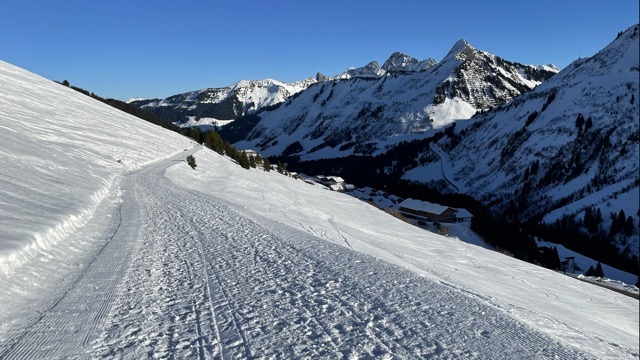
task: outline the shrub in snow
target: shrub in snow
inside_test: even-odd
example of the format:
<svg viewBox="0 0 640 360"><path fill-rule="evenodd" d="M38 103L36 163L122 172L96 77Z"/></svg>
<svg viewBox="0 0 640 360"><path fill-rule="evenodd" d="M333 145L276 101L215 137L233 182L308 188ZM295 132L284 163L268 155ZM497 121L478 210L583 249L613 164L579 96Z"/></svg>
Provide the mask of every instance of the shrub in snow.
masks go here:
<svg viewBox="0 0 640 360"><path fill-rule="evenodd" d="M197 166L196 163L195 157L192 155L188 155L186 159L187 164L190 166L195 170L196 166Z"/></svg>

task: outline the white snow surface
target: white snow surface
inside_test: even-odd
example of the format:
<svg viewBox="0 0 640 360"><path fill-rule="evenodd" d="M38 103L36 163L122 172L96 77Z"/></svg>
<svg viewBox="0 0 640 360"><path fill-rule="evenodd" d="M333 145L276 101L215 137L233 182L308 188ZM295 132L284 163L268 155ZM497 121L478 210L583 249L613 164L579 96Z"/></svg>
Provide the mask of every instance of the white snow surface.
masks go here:
<svg viewBox="0 0 640 360"><path fill-rule="evenodd" d="M100 202L108 196L116 175L169 156L185 148L189 142L178 135L170 134L149 123L115 110L71 89L29 73L0 61L0 155L2 162L0 179L0 274L11 275L15 266L23 263L43 251L47 251L85 224L92 216Z"/></svg>
<svg viewBox="0 0 640 360"><path fill-rule="evenodd" d="M409 225L353 197L270 172L247 170L209 150L191 146L187 139L113 110L84 95L5 63L0 63L0 179L2 272L0 286L0 359L102 358L242 358L485 358L638 359L638 300L453 238L443 236ZM183 160L187 154L195 154L198 166L194 171ZM50 242L35 236L51 233Z"/></svg>

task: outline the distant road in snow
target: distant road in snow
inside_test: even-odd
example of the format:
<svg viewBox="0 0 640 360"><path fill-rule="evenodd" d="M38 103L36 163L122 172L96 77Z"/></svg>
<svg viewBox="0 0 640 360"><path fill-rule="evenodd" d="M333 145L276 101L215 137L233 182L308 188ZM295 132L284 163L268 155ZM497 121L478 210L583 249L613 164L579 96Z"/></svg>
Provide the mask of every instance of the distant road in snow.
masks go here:
<svg viewBox="0 0 640 360"><path fill-rule="evenodd" d="M442 173L443 177L447 182L450 186L458 192L460 192L460 189L449 179L451 178L447 176L447 171L445 171L445 162L447 165L447 170L449 170L451 166L448 166L448 158L441 148L437 145L431 142L429 144L430 149L440 158L441 168Z"/></svg>
<svg viewBox="0 0 640 360"><path fill-rule="evenodd" d="M269 357L298 358L456 358L461 357L501 359L550 357L564 359L589 358L580 349L569 347L513 318L503 311L462 290L421 276L402 268L319 238L301 230L243 212L237 207L201 193L177 187L164 177L165 168L177 162L165 161L128 175L121 184L125 202L115 214L113 232L104 235L111 238L56 302L41 312L41 316L27 328L14 333L9 345L0 349L0 359L97 358L153 358L245 359Z"/></svg>

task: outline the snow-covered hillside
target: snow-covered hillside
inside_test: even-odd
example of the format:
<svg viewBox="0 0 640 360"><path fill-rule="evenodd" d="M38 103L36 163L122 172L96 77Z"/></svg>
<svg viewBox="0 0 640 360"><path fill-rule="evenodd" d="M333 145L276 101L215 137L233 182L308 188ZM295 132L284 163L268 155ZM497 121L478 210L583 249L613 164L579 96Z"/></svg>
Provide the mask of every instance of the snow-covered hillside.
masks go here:
<svg viewBox="0 0 640 360"><path fill-rule="evenodd" d="M640 145L639 41L640 31L635 24L624 32L608 46L592 57L577 60L548 81L497 110L475 117L467 124L459 124L456 138L444 137L439 144L448 154L446 168L452 173L448 177L460 191L471 195L493 205L494 209L518 213L525 219L535 215L544 215L544 221L553 222L565 215L583 220L586 207L600 210L604 230L608 233L612 222L609 214L622 211L633 218L635 225L634 235L620 239L620 248L629 253L638 255L638 242L639 204L638 200ZM421 169L416 169L406 175L408 179L421 180Z"/></svg>
<svg viewBox="0 0 640 360"><path fill-rule="evenodd" d="M2 163L0 176L0 274L7 276L15 275L16 266L26 263L36 255L50 250L87 223L101 202L112 194L115 178L122 173L169 156L184 149L189 143L185 138L165 131L140 119L125 114L62 85L42 78L6 63L0 61L0 156Z"/></svg>
<svg viewBox="0 0 640 360"><path fill-rule="evenodd" d="M475 49L464 40L459 40L440 62L426 61L420 62L401 53L394 53L381 69L375 61L362 68L352 69L335 79L314 84L294 98L289 99L276 108L259 113L259 122L254 116L224 128L222 135L237 142L238 147L255 149L268 156L281 155L300 155L302 159L313 159L339 157L354 154L369 154L381 152L387 144L421 136L433 129L441 128L458 119L468 119L479 110L506 103L522 93L530 90L555 73L552 69L513 63L486 52Z"/></svg>
<svg viewBox="0 0 640 360"><path fill-rule="evenodd" d="M223 124L266 107L278 104L301 91L317 81L310 78L305 80L292 83L287 83L270 79L249 81L245 80L223 88L209 88L176 95L163 99L154 99L150 100L134 99L128 101L130 104L155 113L171 120L182 126L192 127L197 126L205 129Z"/></svg>
<svg viewBox="0 0 640 360"><path fill-rule="evenodd" d="M525 358L634 359L638 357L638 300L450 237L445 237L411 226L357 199L272 172L242 169L230 160L163 129L153 127L62 86L5 63L0 63L0 153L4 166L0 168L0 193L3 266L0 278L0 357L4 359L57 358L451 358L502 359ZM193 153L198 163L194 171L182 160ZM43 242L40 233L54 234L55 241Z"/></svg>

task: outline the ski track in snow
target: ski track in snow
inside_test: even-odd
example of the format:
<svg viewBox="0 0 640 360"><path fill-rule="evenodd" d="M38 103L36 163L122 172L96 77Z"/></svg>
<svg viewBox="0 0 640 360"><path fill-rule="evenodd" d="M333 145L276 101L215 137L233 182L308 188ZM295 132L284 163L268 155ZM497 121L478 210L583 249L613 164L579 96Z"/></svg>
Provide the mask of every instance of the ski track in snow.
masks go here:
<svg viewBox="0 0 640 360"><path fill-rule="evenodd" d="M6 351L0 350L0 358L13 359L27 359L64 357L75 354L86 346L102 325L114 300L117 286L127 269L129 257L134 244L131 238L139 221L136 201L129 199L118 208L105 236L106 240L84 267L53 302L43 310L36 310L40 314L31 325L17 334L8 334L15 339Z"/></svg>
<svg viewBox="0 0 640 360"><path fill-rule="evenodd" d="M289 226L244 213L240 207L174 185L164 177L165 168L175 162L166 161L127 175L123 182L125 200L114 219L110 239L60 297L28 328L12 334L16 338L0 352L0 358L10 359L101 358L195 358L199 359L314 358L346 359L357 358L490 358L494 359L537 358L577 359L590 358L578 349L568 347L515 319L490 303L461 289L440 283Z"/></svg>

